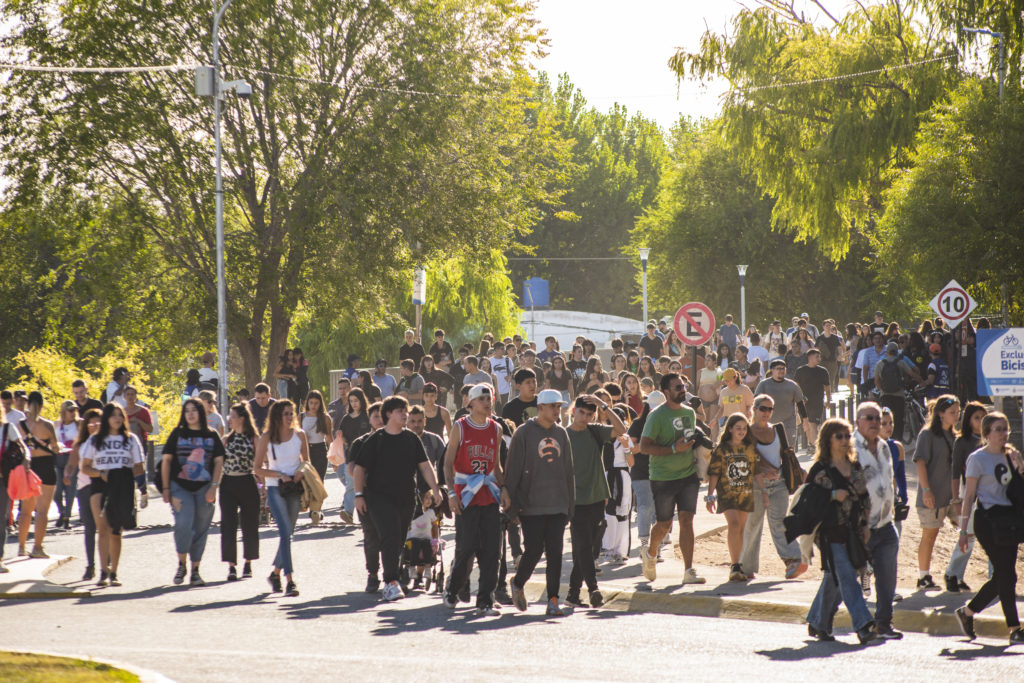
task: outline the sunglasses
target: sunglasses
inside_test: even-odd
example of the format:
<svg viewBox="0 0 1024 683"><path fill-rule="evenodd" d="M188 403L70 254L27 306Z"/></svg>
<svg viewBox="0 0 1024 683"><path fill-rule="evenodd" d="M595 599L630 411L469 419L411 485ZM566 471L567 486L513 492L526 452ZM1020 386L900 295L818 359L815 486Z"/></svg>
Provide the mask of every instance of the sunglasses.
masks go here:
<svg viewBox="0 0 1024 683"><path fill-rule="evenodd" d="M863 415L858 418L866 421L871 422L880 421L880 416L872 414L867 415Z"/></svg>
<svg viewBox="0 0 1024 683"><path fill-rule="evenodd" d="M833 434L833 438L836 438L842 440L847 440L851 439L852 435L847 432L839 433Z"/></svg>
<svg viewBox="0 0 1024 683"><path fill-rule="evenodd" d="M763 412L773 412L774 409L773 406L767 405L762 405L757 407L757 410Z"/></svg>

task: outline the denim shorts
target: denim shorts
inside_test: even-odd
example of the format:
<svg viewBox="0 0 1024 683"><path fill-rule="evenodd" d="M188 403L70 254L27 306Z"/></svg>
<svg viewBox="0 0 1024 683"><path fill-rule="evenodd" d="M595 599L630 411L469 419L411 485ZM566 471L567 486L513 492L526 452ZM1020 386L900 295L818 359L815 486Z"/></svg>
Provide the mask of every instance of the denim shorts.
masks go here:
<svg viewBox="0 0 1024 683"><path fill-rule="evenodd" d="M671 521L677 512L688 512L695 515L700 484L700 480L696 473L683 479L664 481L651 480L650 484L654 502L656 522L662 522Z"/></svg>

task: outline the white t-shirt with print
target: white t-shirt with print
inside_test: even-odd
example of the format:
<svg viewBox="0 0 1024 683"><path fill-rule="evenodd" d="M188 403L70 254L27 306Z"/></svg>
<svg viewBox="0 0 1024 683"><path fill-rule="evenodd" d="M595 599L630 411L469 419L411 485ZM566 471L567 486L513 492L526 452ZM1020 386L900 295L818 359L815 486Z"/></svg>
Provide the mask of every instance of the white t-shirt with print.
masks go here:
<svg viewBox="0 0 1024 683"><path fill-rule="evenodd" d="M129 434L127 439L121 435L108 435L98 449L94 445L94 438L90 437L87 441L80 446L80 461L90 460L94 469L102 471L107 471L144 463L140 442L134 434Z"/></svg>

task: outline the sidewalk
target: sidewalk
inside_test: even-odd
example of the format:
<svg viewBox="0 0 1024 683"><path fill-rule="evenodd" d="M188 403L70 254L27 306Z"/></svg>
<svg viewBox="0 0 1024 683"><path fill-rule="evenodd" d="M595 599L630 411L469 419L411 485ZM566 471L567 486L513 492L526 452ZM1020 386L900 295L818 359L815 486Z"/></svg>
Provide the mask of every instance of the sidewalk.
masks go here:
<svg viewBox="0 0 1024 683"><path fill-rule="evenodd" d="M81 597L89 597L90 591L79 588L73 588L50 581L47 577L51 572L75 558L69 555L55 555L47 559L34 559L26 557L16 557L5 560L4 564L11 571L0 575L0 598L16 598L27 599Z"/></svg>

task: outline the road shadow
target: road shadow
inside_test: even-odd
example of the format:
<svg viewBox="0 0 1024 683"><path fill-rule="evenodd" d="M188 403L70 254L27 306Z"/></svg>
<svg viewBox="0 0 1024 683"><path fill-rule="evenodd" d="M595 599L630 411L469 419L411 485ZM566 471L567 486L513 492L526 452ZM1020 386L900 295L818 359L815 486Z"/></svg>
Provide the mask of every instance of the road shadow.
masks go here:
<svg viewBox="0 0 1024 683"><path fill-rule="evenodd" d="M180 605L168 611L172 613L188 613L233 607L257 604L264 602L271 595L267 591L259 594L242 599L203 603L187 605Z"/></svg>
<svg viewBox="0 0 1024 683"><path fill-rule="evenodd" d="M939 656L950 661L971 661L977 659L990 657L1021 656L1024 652L1014 651L1008 650L1009 645L993 645L970 642L974 647L963 647L958 649L948 648L944 648L939 651ZM969 645L969 641L960 640L965 646Z"/></svg>
<svg viewBox="0 0 1024 683"><path fill-rule="evenodd" d="M288 619L298 619L305 620L336 615L346 615L355 612L374 609L382 603L379 593L370 594L363 592L350 592L309 601L278 605Z"/></svg>
<svg viewBox="0 0 1024 683"><path fill-rule="evenodd" d="M773 661L800 661L812 659L822 659L859 650L878 644L884 641L875 641L864 645L854 642L846 642L838 640L831 642L823 642L808 638L804 642L804 647L784 647L771 650L755 650L755 654L763 656ZM851 633L851 637L856 638L856 635Z"/></svg>
<svg viewBox="0 0 1024 683"><path fill-rule="evenodd" d="M186 586L178 587L159 586L137 591L120 591L116 588L91 587L92 593L90 597L82 597L77 601L81 604L91 604L136 600L140 599L160 596L172 591L188 590Z"/></svg>
<svg viewBox="0 0 1024 683"><path fill-rule="evenodd" d="M391 636L409 632L439 630L455 634L473 634L485 631L496 631L511 628L533 622L546 622L566 617L548 617L543 612L544 606L540 604L532 604L529 611L521 613L509 606L503 606L500 616L475 616L475 603L462 603L457 610L452 611L438 600L436 603L412 609L399 609L395 606L382 604L378 613L381 624L370 632L374 635ZM572 613L567 611L566 616Z"/></svg>

